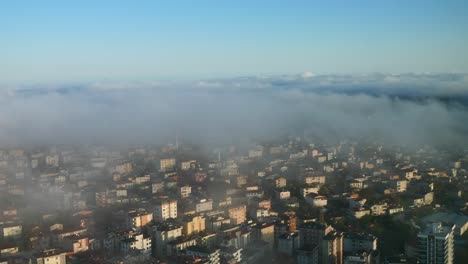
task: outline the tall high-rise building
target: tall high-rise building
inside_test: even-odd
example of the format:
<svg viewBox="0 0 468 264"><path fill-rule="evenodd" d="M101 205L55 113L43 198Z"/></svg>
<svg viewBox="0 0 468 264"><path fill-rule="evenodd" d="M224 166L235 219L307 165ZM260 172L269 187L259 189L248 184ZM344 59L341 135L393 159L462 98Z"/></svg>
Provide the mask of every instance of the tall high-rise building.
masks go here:
<svg viewBox="0 0 468 264"><path fill-rule="evenodd" d="M378 240L377 237L367 233L346 232L344 235L343 244L343 251L349 253L355 253L363 250L369 252L377 250L377 244Z"/></svg>
<svg viewBox="0 0 468 264"><path fill-rule="evenodd" d="M51 249L52 250L47 250L40 253L34 255L31 260L32 260L31 263L36 264L46 264L51 263L62 264L66 264L66 254L63 250Z"/></svg>
<svg viewBox="0 0 468 264"><path fill-rule="evenodd" d="M182 236L182 232L183 228L181 226L170 223L164 223L158 225L153 228L153 239L154 243L153 252L153 256L164 257L168 255L167 248L167 244L172 241L173 241Z"/></svg>
<svg viewBox="0 0 468 264"><path fill-rule="evenodd" d="M312 248L316 246L321 244L323 239L329 232L333 230L332 226L328 226L319 222L308 222L303 224L297 229L299 230L300 242L301 247L305 247Z"/></svg>
<svg viewBox="0 0 468 264"><path fill-rule="evenodd" d="M184 216L186 217L182 220L183 226L183 233L185 236L189 236L193 233L197 233L205 231L206 225L206 220L204 216L198 216L190 215L188 216Z"/></svg>
<svg viewBox="0 0 468 264"><path fill-rule="evenodd" d="M322 223L318 222L305 222L298 228L300 241L300 247L304 252L308 251L312 255L313 263L320 263L319 260L321 260L323 255L323 251L322 242L325 237L329 232L334 231L332 227Z"/></svg>
<svg viewBox="0 0 468 264"><path fill-rule="evenodd" d="M142 230L140 229L150 223L153 219L153 215L151 212L147 212L144 210L134 210L127 213L126 221L127 227L136 230Z"/></svg>
<svg viewBox="0 0 468 264"><path fill-rule="evenodd" d="M165 172L170 171L174 169L176 165L176 159L174 158L168 158L164 159L161 159L160 162L160 171Z"/></svg>
<svg viewBox="0 0 468 264"><path fill-rule="evenodd" d="M418 255L419 263L426 264L454 264L454 232L455 226L448 225L444 225L439 222L435 223L428 224L426 228L418 234Z"/></svg>
<svg viewBox="0 0 468 264"><path fill-rule="evenodd" d="M154 216L155 220L159 222L163 222L169 218L173 218L173 219L177 218L177 201L175 200L170 200L165 201L162 201L157 204L156 204Z"/></svg>
<svg viewBox="0 0 468 264"><path fill-rule="evenodd" d="M246 220L246 207L244 204L243 206L239 206L228 209L228 214L232 224L238 225L242 223Z"/></svg>
<svg viewBox="0 0 468 264"><path fill-rule="evenodd" d="M343 264L343 234L335 231L331 231L323 238L322 243L322 262L320 263L327 264Z"/></svg>

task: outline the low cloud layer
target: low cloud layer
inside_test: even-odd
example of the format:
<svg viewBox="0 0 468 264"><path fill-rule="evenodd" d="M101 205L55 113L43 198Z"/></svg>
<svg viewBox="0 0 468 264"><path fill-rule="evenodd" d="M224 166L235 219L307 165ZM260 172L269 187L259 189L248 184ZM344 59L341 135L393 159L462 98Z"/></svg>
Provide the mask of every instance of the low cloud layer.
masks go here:
<svg viewBox="0 0 468 264"><path fill-rule="evenodd" d="M16 87L3 87L0 97L0 146L10 145L81 143L129 144L142 143L162 143L168 140L174 140L176 134L188 140L216 143L234 143L240 140L273 137L299 131L323 139L340 139L349 137L372 138L396 144L442 144L459 145L468 144L468 75L463 74L337 75L316 75L310 72L286 76L261 76L188 82L106 82L79 84L35 85Z"/></svg>

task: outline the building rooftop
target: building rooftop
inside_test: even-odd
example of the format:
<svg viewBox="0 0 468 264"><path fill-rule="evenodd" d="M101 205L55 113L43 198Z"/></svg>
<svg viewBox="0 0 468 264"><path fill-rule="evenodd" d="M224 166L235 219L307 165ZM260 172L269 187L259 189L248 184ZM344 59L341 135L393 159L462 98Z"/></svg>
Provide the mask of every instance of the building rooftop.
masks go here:
<svg viewBox="0 0 468 264"><path fill-rule="evenodd" d="M468 224L468 216L462 214L452 213L441 212L437 212L437 213L427 216L422 219L424 223L437 222L442 222L450 224L454 224L458 227L463 227L463 226Z"/></svg>
<svg viewBox="0 0 468 264"><path fill-rule="evenodd" d="M168 222L167 222L157 225L156 229L159 231L167 231L174 230L180 228L181 228L181 226L174 223Z"/></svg>
<svg viewBox="0 0 468 264"><path fill-rule="evenodd" d="M385 263L394 264L402 264L409 263L407 259L404 255L400 255L398 256L390 256L385 258Z"/></svg>
<svg viewBox="0 0 468 264"><path fill-rule="evenodd" d="M205 254L211 254L219 250L211 247L202 246L198 245L194 245L194 246L187 247L187 251L190 251Z"/></svg>
<svg viewBox="0 0 468 264"><path fill-rule="evenodd" d="M287 234L289 233L285 233L281 235L280 234L279 239L288 239L286 240L292 239L296 237L298 237L299 234L297 233L293 233Z"/></svg>
<svg viewBox="0 0 468 264"><path fill-rule="evenodd" d="M326 227L326 225L322 223L318 222L310 221L312 222L307 222L302 224L300 227L300 228L313 229L325 229Z"/></svg>
<svg viewBox="0 0 468 264"><path fill-rule="evenodd" d="M378 238L374 236L374 235L366 233L348 232L347 231L344 235L345 238L355 239L368 240L374 240Z"/></svg>
<svg viewBox="0 0 468 264"><path fill-rule="evenodd" d="M41 258L63 254L66 252L60 249L49 249L51 250L46 250L36 254L34 256L38 258Z"/></svg>
<svg viewBox="0 0 468 264"><path fill-rule="evenodd" d="M452 231L455 227L452 225L448 225L444 224L441 222L434 222L436 223L431 223L427 225L425 229L420 233L423 235L440 235L445 236Z"/></svg>

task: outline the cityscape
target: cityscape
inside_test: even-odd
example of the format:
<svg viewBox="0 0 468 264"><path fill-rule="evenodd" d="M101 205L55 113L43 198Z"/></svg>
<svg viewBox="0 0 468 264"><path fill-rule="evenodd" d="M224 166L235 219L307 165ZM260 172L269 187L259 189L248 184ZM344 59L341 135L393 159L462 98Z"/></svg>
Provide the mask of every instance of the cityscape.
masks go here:
<svg viewBox="0 0 468 264"><path fill-rule="evenodd" d="M0 264L257 264L468 264L468 2L455 0L335 1L244 1L148 1L92 1L0 1Z"/></svg>
<svg viewBox="0 0 468 264"><path fill-rule="evenodd" d="M113 263L412 263L431 263L426 260L437 258L449 263L456 258L467 259L465 246L468 226L466 189L468 153L437 149L427 146L414 150L401 147L345 140L336 144L315 144L306 137L290 137L255 145L243 151L233 146L221 149L203 149L199 146L176 141L170 144L120 149L113 147L83 146L1 150L2 226L2 258L5 263L27 263L28 258L34 263Z"/></svg>

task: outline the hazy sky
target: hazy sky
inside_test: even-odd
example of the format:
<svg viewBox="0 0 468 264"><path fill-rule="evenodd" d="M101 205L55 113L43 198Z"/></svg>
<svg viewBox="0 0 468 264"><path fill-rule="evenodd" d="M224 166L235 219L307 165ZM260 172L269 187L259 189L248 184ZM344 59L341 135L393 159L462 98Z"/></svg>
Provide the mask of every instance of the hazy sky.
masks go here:
<svg viewBox="0 0 468 264"><path fill-rule="evenodd" d="M309 71L316 73L425 72L468 72L468 1L417 0L391 1L240 1L116 1L24 1L16 0L0 2L0 82L13 82L124 80L206 78L264 74L288 74Z"/></svg>

